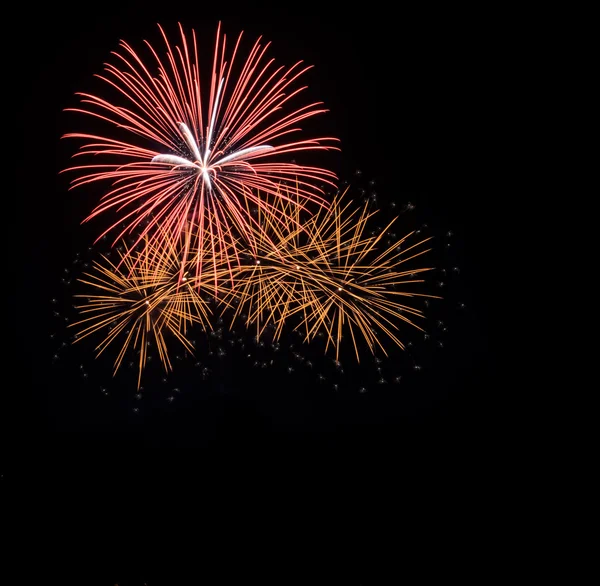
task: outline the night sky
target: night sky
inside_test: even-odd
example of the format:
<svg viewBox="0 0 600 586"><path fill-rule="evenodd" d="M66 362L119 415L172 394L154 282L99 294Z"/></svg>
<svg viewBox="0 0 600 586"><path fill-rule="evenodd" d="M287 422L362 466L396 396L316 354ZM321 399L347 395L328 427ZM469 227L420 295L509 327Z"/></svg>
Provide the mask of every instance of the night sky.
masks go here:
<svg viewBox="0 0 600 586"><path fill-rule="evenodd" d="M29 16L21 39L22 53L13 57L16 111L9 113L19 151L9 164L17 170L17 189L5 196L17 210L3 217L11 235L9 302L11 360L5 370L19 369L7 392L18 395L7 435L10 471L27 468L62 485L94 480L100 492L123 480L128 488L154 480L166 486L166 474L200 481L202 473L229 461L228 473L251 462L269 462L266 474L276 475L278 466L289 468L297 458L323 468L335 462L352 463L356 470L402 468L402 462L424 459L439 464L469 452L475 461L483 459L496 431L503 399L497 355L500 341L493 339L494 308L499 304L493 258L498 250L494 210L498 195L494 177L487 174L484 147L498 121L489 105L494 88L488 77L492 57L477 49L485 35L485 26L474 33L458 14L387 14L383 7L366 12L319 11L317 4L282 5L276 12L258 9L209 8L188 2L183 9L153 8L147 3L119 2L92 9L78 5L44 9ZM95 194L82 188L68 193L68 179L61 175L77 145L59 138L66 132L83 129L85 120L62 109L78 105L74 93L100 87L92 80L122 38L139 47L145 37L159 47L158 21L174 40L178 21L213 40L218 20L232 38L243 29L249 42L260 35L272 42L270 55L287 66L301 59L315 67L306 77L309 98L323 101L330 112L311 121L312 133L340 137L342 154L325 155L321 162L367 195L375 191L382 218L410 203L415 209L399 217L398 233L421 227L434 236L435 258L448 273L432 275L432 282L445 281L441 293L448 298L432 308L429 345L418 332L406 331L406 339L415 341L410 360L394 354L383 366L386 384L378 384L377 364L367 355L359 368L344 360L344 381L340 382L322 351L286 338L302 356L296 362L292 351L261 355L260 360L274 360L275 366L253 368L254 356L244 364L226 332L211 348L225 348L226 357L198 357L211 371L205 381L191 358L164 382L157 367L144 383L144 399L135 399L135 386L126 373L111 380L111 358L95 361L89 346L57 350L66 339L63 317L71 315L68 279L76 279L74 259L86 257L102 223L79 225L95 204ZM184 457L155 456L160 463L155 470L146 448L197 448Z"/></svg>

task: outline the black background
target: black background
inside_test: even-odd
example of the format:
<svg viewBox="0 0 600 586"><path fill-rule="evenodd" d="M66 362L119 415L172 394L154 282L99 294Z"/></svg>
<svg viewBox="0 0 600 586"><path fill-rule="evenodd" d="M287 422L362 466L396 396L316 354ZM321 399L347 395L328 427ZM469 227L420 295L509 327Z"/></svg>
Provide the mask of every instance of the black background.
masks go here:
<svg viewBox="0 0 600 586"><path fill-rule="evenodd" d="M161 502L173 502L183 485L227 493L234 502L263 480L276 487L281 474L308 469L297 481L320 478L316 493L338 465L354 470L356 483L381 476L408 478L410 465L449 471L458 460L474 471L485 463L504 432L499 420L506 402L499 353L504 341L494 335L501 300L495 270L500 249L495 211L501 195L489 167L494 133L504 122L496 105L502 93L500 60L503 46L490 46L494 20L488 15L398 9L393 13L375 2L356 10L300 3L268 8L254 6L161 5L123 2L98 5L66 5L38 10L24 16L11 66L13 108L8 115L14 128L9 165L16 171L16 187L4 197L16 208L4 216L10 269L11 360L7 366L6 394L20 404L7 410L6 436L10 475L25 474L57 489L93 486L94 494L113 494L117 486L124 510L143 508L136 497L161 486ZM317 132L341 138L342 155L328 160L340 177L352 178L356 168L376 180L379 197L415 201L422 218L441 232L451 229L461 270L457 294L466 300L467 312L446 340L446 354L433 361L407 401L393 396L394 390L339 397L308 395L280 379L266 380L267 390L244 389L240 384L202 400L167 404L140 420L131 414L128 401L116 399L107 407L68 377L62 385L51 361L53 325L49 300L57 294L61 271L94 235L94 228L78 226L93 205L83 191L67 192L68 180L58 175L75 147L59 138L73 127L63 108L75 105L74 92L86 89L121 37L135 44L146 37L158 42L157 21L175 36L178 20L212 39L219 19L232 37L243 29L250 40L262 35L273 43L271 55L287 65L301 59L316 66L307 78L311 94L331 111L317 122ZM199 448L185 456L146 451L147 447ZM134 391L115 388L115 394ZM234 485L223 480L236 476Z"/></svg>

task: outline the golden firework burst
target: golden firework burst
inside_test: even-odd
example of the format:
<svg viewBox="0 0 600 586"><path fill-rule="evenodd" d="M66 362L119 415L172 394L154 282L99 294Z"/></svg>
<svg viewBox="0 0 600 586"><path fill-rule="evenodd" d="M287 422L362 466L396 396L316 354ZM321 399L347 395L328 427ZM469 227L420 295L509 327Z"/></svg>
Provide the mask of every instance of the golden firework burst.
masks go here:
<svg viewBox="0 0 600 586"><path fill-rule="evenodd" d="M181 250L185 243L175 242L168 238L159 239L160 246L146 243L137 249L128 247L124 244L117 250L119 261L115 263L106 256L93 263L92 269L77 280L92 289L87 293L75 296L85 301L76 306L83 318L71 326L80 329L76 336L76 342L100 331L106 335L96 347L97 357L113 344L121 344L114 365L114 374L118 371L128 350L138 351L138 389L141 382L141 377L148 358L148 346L153 342L156 346L161 362L166 370L172 370L168 349L169 338L178 340L188 352L193 353L193 346L186 336L191 324L198 323L205 329L210 328L210 309L201 295L214 279L213 271L206 270L199 276L182 262Z"/></svg>
<svg viewBox="0 0 600 586"><path fill-rule="evenodd" d="M411 243L414 231L388 245L384 245L384 238L396 220L377 233L367 234L367 225L376 212L369 211L368 205L357 209L346 198L347 191L335 198L329 209L321 209L306 221L300 222L298 207L294 205L292 192L277 200L283 211L277 218L289 218L285 223L266 216L259 217L263 230L256 234L257 251L240 266L235 278L237 287L229 291L226 297L228 301L238 299L234 319L245 313L247 325L255 327L257 336L261 336L268 325L275 326L275 338L280 337L284 324L296 316L295 328L303 332L305 341L309 342L321 332L326 337L326 349L334 347L337 361L344 332L349 332L358 362L361 358L357 338L362 335L372 353L378 349L387 354L383 338L387 337L400 347L405 348L398 334L401 323L422 329L414 320L425 316L408 301L416 297L436 297L415 291L415 286L424 282L421 275L433 267L414 268L413 261L432 249L423 247L430 237Z"/></svg>

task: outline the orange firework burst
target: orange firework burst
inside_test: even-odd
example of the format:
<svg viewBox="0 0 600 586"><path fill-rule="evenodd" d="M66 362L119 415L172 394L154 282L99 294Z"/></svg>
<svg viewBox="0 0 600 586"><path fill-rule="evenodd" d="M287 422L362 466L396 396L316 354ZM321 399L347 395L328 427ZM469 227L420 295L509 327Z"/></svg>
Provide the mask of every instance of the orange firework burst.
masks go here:
<svg viewBox="0 0 600 586"><path fill-rule="evenodd" d="M404 347L397 333L401 322L422 330L412 319L424 317L421 311L405 303L411 298L435 296L414 292L414 286L424 281L416 277L432 268L410 268L409 262L431 250L422 247L430 238L410 244L411 233L387 247L382 247L382 241L395 219L377 235L365 235L366 224L376 212L369 212L367 207L351 210L350 203L343 203L343 195L336 198L328 210L322 209L303 224L292 215L293 197L281 199L282 216L291 217L285 229L268 216L260 218L264 230L256 236L257 250L253 258L239 268L236 280L240 285L228 293L227 300L238 299L235 318L245 311L248 315L246 324L255 326L259 337L270 323L275 326L275 338L280 335L284 324L293 316L298 316L300 321L295 327L303 332L305 341L310 341L321 331L326 337L326 349L334 346L337 360L344 332L349 331L357 357L360 362L357 338L360 333L373 353L378 349L387 354L381 338L382 333L400 347ZM268 237L260 238L261 233L268 233Z"/></svg>
<svg viewBox="0 0 600 586"><path fill-rule="evenodd" d="M309 202L326 205L320 184L333 184L336 175L324 169L282 161L278 156L307 151L335 149L333 137L293 140L304 120L325 111L319 103L289 107L304 87L297 87L297 81L309 68L300 63L288 68L274 66L273 60L265 57L268 46L257 40L247 57L236 69L241 34L228 54L226 38L218 29L208 93L201 90L197 40L194 32L187 36L180 25L181 45L173 47L160 27L166 47L166 58L161 58L156 50L146 42L150 57L148 64L128 43L120 42L121 51L113 53L118 65L106 64L104 75L97 76L119 95L115 103L96 95L81 93L82 108L69 109L94 117L111 128L113 135L70 133L65 136L85 140L77 155L100 157L104 159L66 169L77 172L72 188L104 180L112 184L87 220L109 211L118 212L118 218L103 234L116 231L115 244L126 234L137 233L139 242L154 248L163 237L176 241L186 232L181 262L193 259L195 277L201 277L204 262L212 263L215 293L218 287L218 265L227 265L230 277L239 261L238 242L243 241L254 251L261 227L252 216L251 209L257 206L263 216L277 217L285 209L273 202L285 196L278 186L292 180L298 185L295 205L302 207ZM185 231L190 220L199 227L195 232ZM212 253L207 262L202 249L206 244ZM278 218L286 225L291 218ZM269 198L256 196L258 190Z"/></svg>
<svg viewBox="0 0 600 586"><path fill-rule="evenodd" d="M138 389L147 359L147 347L153 341L157 346L160 359L167 371L172 369L168 351L168 334L179 341L191 354L194 348L186 336L188 328L195 323L200 324L205 330L209 325L210 310L201 296L201 292L207 288L212 276L206 271L203 277L209 281L196 282L194 277L181 267L181 247L173 244L167 237L160 241L161 247L149 246L147 242L139 250L125 247L118 249L119 263L114 263L104 256L102 262L94 262L92 271L83 275L78 281L93 288L90 293L75 296L86 299L86 303L76 306L84 318L71 325L80 328L76 341L99 332L107 332L105 337L96 348L98 356L112 344L120 340L121 346L114 364L115 375L129 349L139 350L138 373Z"/></svg>

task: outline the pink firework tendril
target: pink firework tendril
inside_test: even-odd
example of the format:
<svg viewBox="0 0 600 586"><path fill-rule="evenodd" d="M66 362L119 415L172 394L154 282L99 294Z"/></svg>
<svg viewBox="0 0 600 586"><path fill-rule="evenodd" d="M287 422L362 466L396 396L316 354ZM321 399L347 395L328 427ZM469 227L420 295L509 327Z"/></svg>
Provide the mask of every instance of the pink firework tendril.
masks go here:
<svg viewBox="0 0 600 586"><path fill-rule="evenodd" d="M228 63L226 59L226 38L218 26L208 101L201 90L196 32L191 32L191 44L180 24L181 46L172 47L159 24L166 47L165 62L146 40L158 75L153 75L140 56L124 41L120 42L121 53L113 52L121 67L106 63L105 74L97 76L120 93L124 105L117 105L95 95L79 93L83 107L67 109L92 116L128 133L131 138L124 140L91 134L69 133L65 137L86 140L74 157L105 155L107 162L78 165L65 170L79 173L70 188L105 180L112 184L85 222L112 209L119 218L98 237L116 231L115 242L133 231L142 245L155 247L156 239L168 238L173 242L183 242L182 268L193 253L198 278L207 257L197 244L209 242L215 275L217 265L230 267L229 275L238 263L242 251L255 251L256 233L262 230L252 213L253 207L285 224L290 218L277 218L279 207L269 203L268 198L286 198L280 185L293 182L296 188L294 204L303 208L308 202L327 207L322 185L335 186L336 175L326 169L273 160L274 156L308 151L338 150L335 138L329 137L291 141L292 135L301 131L299 123L325 111L320 103L312 103L286 112L290 101L307 87L294 87L297 81L310 67L299 62L288 68L274 66L274 60L265 58L269 43L263 46L258 38L236 76L233 72L243 32L239 35ZM219 289L215 277L215 295Z"/></svg>

